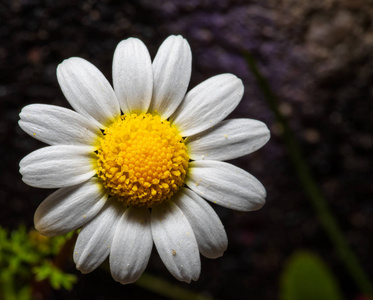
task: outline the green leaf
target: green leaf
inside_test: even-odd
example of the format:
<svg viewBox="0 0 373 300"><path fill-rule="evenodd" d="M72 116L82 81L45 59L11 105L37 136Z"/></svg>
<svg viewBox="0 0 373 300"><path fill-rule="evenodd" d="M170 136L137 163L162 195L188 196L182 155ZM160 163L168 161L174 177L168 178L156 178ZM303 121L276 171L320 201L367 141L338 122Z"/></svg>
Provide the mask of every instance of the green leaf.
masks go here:
<svg viewBox="0 0 373 300"><path fill-rule="evenodd" d="M284 300L341 300L343 297L334 276L322 260L315 255L311 253L303 251L299 251L292 255L288 261L284 271L283 272L281 280L281 299Z"/></svg>

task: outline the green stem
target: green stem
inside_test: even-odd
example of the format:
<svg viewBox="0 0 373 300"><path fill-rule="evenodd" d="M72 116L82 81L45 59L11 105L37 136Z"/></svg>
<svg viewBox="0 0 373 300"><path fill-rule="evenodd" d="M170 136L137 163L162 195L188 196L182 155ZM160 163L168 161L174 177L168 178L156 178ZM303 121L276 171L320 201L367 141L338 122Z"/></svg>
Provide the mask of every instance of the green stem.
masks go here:
<svg viewBox="0 0 373 300"><path fill-rule="evenodd" d="M170 299L181 300L212 300L212 298L200 295L183 288L179 287L168 282L164 280L146 273L145 273L134 283L159 295L161 295Z"/></svg>
<svg viewBox="0 0 373 300"><path fill-rule="evenodd" d="M362 292L367 295L373 296L373 286L364 270L361 266L357 257L351 249L330 210L327 205L326 199L324 198L311 174L309 169L301 153L300 148L292 131L286 119L281 113L278 107L278 100L264 76L261 74L251 53L244 53L245 58L252 73L255 77L259 85L267 100L269 105L277 120L283 128L283 139L301 185L305 191L306 195L314 207L321 223L334 246L340 258L344 263L347 269L357 285Z"/></svg>

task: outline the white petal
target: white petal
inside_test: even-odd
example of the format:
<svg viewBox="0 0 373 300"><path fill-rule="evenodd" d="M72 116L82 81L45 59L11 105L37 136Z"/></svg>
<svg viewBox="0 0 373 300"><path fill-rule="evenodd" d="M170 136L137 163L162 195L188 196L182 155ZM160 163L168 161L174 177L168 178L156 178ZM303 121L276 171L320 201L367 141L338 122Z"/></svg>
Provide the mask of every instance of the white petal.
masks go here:
<svg viewBox="0 0 373 300"><path fill-rule="evenodd" d="M101 131L90 121L88 119L72 110L52 105L38 104L33 104L24 107L21 112L19 124L22 129L31 136L41 141L51 145L92 145L98 137L102 135Z"/></svg>
<svg viewBox="0 0 373 300"><path fill-rule="evenodd" d="M178 193L174 202L184 213L193 229L201 254L209 258L216 258L222 256L227 247L228 243L226 232L218 216L209 204L194 192L186 188L182 188L179 193Z"/></svg>
<svg viewBox="0 0 373 300"><path fill-rule="evenodd" d="M191 162L189 166L188 177L186 182L187 186L201 196L210 201L219 205L233 209L243 211L248 211L260 209L265 203L266 192L264 187L255 177L243 170L226 162L202 160Z"/></svg>
<svg viewBox="0 0 373 300"><path fill-rule="evenodd" d="M110 84L101 72L91 63L81 58L73 57L64 61L57 67L57 78L63 93L71 105L76 111L85 116L97 125L98 127L103 128L115 118L115 117L120 115L120 109L118 101L114 92Z"/></svg>
<svg viewBox="0 0 373 300"><path fill-rule="evenodd" d="M199 134L188 137L187 142L186 142L189 152L189 157L194 160L208 159L209 160L227 160L236 158L253 152L262 147L270 139L270 133L266 125L260 121L249 119L235 119L223 121L212 128Z"/></svg>
<svg viewBox="0 0 373 300"><path fill-rule="evenodd" d="M181 36L169 36L162 44L159 49L153 63L154 83L152 101L150 107L151 112L155 111L165 119L167 119L177 108L184 97L190 81L192 56L190 47L187 41Z"/></svg>
<svg viewBox="0 0 373 300"><path fill-rule="evenodd" d="M125 212L120 220L116 229L110 253L110 267L113 278L123 284L126 284L134 282L141 276L146 267L152 250L153 242L150 224L150 211L146 208L140 208L130 207Z"/></svg>
<svg viewBox="0 0 373 300"><path fill-rule="evenodd" d="M190 283L191 279L195 281L199 278L201 265L197 242L192 229L187 219L181 210L172 202L170 201L152 208L151 219L152 232L155 245L162 261L173 276L179 280Z"/></svg>
<svg viewBox="0 0 373 300"><path fill-rule="evenodd" d="M35 213L34 218L35 228L42 234L48 236L61 235L76 229L80 227L92 219L101 209L105 203L108 196L103 189L101 184L97 178L91 178L90 180L79 185L60 189L50 195L40 204Z"/></svg>
<svg viewBox="0 0 373 300"><path fill-rule="evenodd" d="M86 146L60 145L50 146L39 149L29 154L20 161L20 172L23 176L22 180L27 184L34 187L47 188L54 188L65 187L75 185L83 182L94 176L96 172L94 169L94 148Z"/></svg>
<svg viewBox="0 0 373 300"><path fill-rule="evenodd" d="M210 78L197 86L190 91L188 93L176 111L171 117L172 122L174 123L181 132L183 136L189 136L203 131L214 126L230 114L236 107L243 96L244 88L241 80L232 74L222 74Z"/></svg>
<svg viewBox="0 0 373 300"><path fill-rule="evenodd" d="M99 267L109 254L116 227L125 208L120 203L116 203L116 198L112 198L107 200L105 205L102 209L90 222L83 226L76 241L73 258L77 268L79 270L84 274L88 273Z"/></svg>
<svg viewBox="0 0 373 300"><path fill-rule="evenodd" d="M114 53L113 66L113 81L114 89L122 110L125 113L141 113L147 111L152 97L153 81L153 72L151 60L148 50L142 41L136 38L130 38L119 43Z"/></svg>

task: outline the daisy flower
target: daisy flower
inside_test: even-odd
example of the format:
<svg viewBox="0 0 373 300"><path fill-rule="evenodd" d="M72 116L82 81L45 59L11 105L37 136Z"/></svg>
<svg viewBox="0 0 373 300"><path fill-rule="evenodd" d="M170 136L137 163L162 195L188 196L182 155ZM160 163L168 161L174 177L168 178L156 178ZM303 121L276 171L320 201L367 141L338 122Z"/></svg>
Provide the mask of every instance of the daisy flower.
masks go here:
<svg viewBox="0 0 373 300"><path fill-rule="evenodd" d="M198 279L200 274L200 253L209 258L219 258L227 248L227 236L218 216L205 199L222 206L241 211L257 210L264 205L266 193L265 188L257 179L245 171L223 161L233 159L250 153L261 147L268 141L270 135L265 123L250 119L234 119L222 121L238 106L244 91L242 81L232 74L217 75L201 83L187 93L191 72L191 52L188 42L180 36L170 36L162 43L152 63L147 47L138 39L130 38L119 43L114 53L113 66L113 87L96 67L84 59L75 57L63 61L57 68L57 77L63 93L75 111L57 106L41 104L28 105L21 110L19 125L29 135L50 145L30 153L20 161L20 172L26 185L42 188L59 188L42 202L35 212L34 221L37 231L46 236L60 235L80 228L73 255L77 268L83 273L91 272L109 256L111 274L115 280L125 284L136 281L146 268L154 243L161 259L171 274L179 280L187 282Z"/></svg>

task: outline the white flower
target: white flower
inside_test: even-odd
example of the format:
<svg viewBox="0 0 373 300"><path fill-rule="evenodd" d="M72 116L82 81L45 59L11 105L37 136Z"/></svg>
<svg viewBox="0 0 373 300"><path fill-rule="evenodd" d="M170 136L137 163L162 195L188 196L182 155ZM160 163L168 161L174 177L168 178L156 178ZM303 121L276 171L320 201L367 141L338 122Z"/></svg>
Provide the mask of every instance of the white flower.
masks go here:
<svg viewBox="0 0 373 300"><path fill-rule="evenodd" d="M241 100L244 89L241 80L229 73L212 77L186 93L191 73L191 51L188 42L180 36L170 36L163 42L152 64L147 47L138 39L130 38L121 42L116 49L113 62L113 88L98 69L86 60L74 57L66 60L58 66L57 77L63 93L75 111L50 105L35 104L24 107L20 115L19 126L33 137L50 145L30 153L20 163L20 172L28 185L43 188L60 188L41 203L34 216L35 226L41 234L49 236L63 234L81 227L74 251L74 260L78 269L85 273L93 271L109 256L111 273L114 279L124 284L136 281L146 268L154 242L159 255L169 271L179 280L187 282L198 279L200 272L200 253L209 258L220 257L227 248L227 236L218 216L204 199L235 210L248 211L259 209L265 202L266 190L257 179L245 171L224 161L248 154L263 146L269 139L269 131L263 123L249 119L222 120L232 112Z"/></svg>

